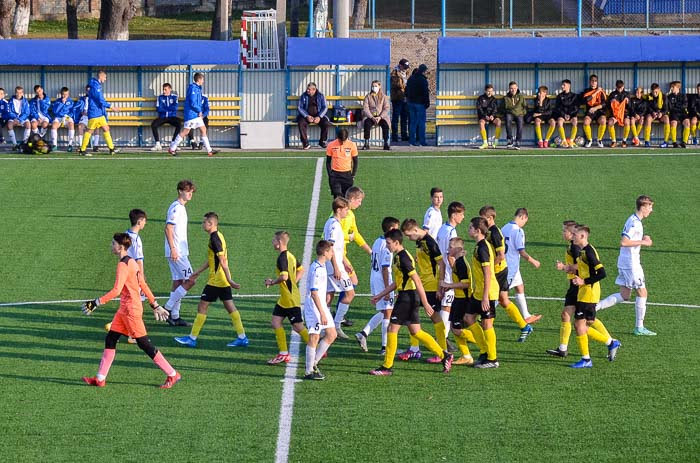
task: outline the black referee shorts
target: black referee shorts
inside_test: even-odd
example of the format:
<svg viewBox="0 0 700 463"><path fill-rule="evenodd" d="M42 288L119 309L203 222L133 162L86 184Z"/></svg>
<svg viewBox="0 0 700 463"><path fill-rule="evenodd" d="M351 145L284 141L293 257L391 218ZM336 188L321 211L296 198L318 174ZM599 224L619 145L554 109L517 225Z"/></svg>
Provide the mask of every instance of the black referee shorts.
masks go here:
<svg viewBox="0 0 700 463"><path fill-rule="evenodd" d="M346 192L349 188L353 186L353 178L351 172L343 172L331 171L329 177L329 184L331 192L334 198L339 197L344 197Z"/></svg>

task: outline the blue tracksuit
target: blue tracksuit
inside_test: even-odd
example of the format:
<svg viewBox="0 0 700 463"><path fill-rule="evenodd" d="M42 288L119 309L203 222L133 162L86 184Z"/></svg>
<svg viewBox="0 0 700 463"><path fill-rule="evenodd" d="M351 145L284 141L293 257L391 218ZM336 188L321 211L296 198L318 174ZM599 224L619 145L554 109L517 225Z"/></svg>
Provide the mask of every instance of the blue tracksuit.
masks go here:
<svg viewBox="0 0 700 463"><path fill-rule="evenodd" d="M71 98L67 98L65 102L60 98L58 98L51 104L51 110L53 114L55 119L63 120L65 116L68 116L75 120L73 107L74 107L74 102Z"/></svg>
<svg viewBox="0 0 700 463"><path fill-rule="evenodd" d="M39 99L37 95L29 101L31 115L30 113L30 120L38 120L40 116L47 117L45 118L50 119L49 110L51 103L50 98L45 94L43 99Z"/></svg>
<svg viewBox="0 0 700 463"><path fill-rule="evenodd" d="M167 96L162 94L158 97L156 107L159 117L165 119L171 117L176 117L179 104L177 94L172 93Z"/></svg>
<svg viewBox="0 0 700 463"><path fill-rule="evenodd" d="M106 110L111 107L111 104L106 101L104 97L101 84L97 78L93 77L88 84L90 88L88 95L88 118L91 119L102 117L106 115Z"/></svg>
<svg viewBox="0 0 700 463"><path fill-rule="evenodd" d="M1 99L0 100L0 121L4 124L8 119L9 118L8 113L8 101L3 98Z"/></svg>
<svg viewBox="0 0 700 463"><path fill-rule="evenodd" d="M77 123L79 122L82 116L82 113L86 110L86 106L88 98L87 96L83 96L74 102L73 107L73 120Z"/></svg>
<svg viewBox="0 0 700 463"><path fill-rule="evenodd" d="M16 111L14 102L16 101L15 96L9 100L7 113L8 117L8 120L19 120L20 123L24 123L25 121L29 120L31 113L30 107L27 101L24 97L20 100L20 108L19 112Z"/></svg>
<svg viewBox="0 0 700 463"><path fill-rule="evenodd" d="M186 97L184 108L184 120L187 121L196 119L202 111L202 90L201 86L195 83L191 83L188 87Z"/></svg>
<svg viewBox="0 0 700 463"><path fill-rule="evenodd" d="M201 113L202 111L202 117L204 118L208 117L208 115L210 111L209 100L207 96L202 95L202 108Z"/></svg>

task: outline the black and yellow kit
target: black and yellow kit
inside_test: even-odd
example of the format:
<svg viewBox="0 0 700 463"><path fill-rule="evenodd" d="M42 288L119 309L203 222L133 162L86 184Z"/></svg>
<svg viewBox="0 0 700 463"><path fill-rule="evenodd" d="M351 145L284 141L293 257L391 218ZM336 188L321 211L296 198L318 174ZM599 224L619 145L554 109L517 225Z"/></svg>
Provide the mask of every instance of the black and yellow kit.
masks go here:
<svg viewBox="0 0 700 463"><path fill-rule="evenodd" d="M485 94L481 94L477 99L476 103L477 119L484 119L487 117L491 116L498 117L498 102L494 96L488 96Z"/></svg>
<svg viewBox="0 0 700 463"><path fill-rule="evenodd" d="M675 94L670 92L666 97L668 108L669 119L673 121L682 121L688 117L688 102L686 94L680 93Z"/></svg>
<svg viewBox="0 0 700 463"><path fill-rule="evenodd" d="M472 294L471 289L471 269L467 261L463 255L456 259L452 269L452 279L453 283L461 283L469 285L467 288L454 288L454 298L449 319L453 329L459 329L463 328L463 318L468 306L469 300Z"/></svg>
<svg viewBox="0 0 700 463"><path fill-rule="evenodd" d="M582 249L576 261L578 276L584 280L584 284L579 286L578 290L575 317L577 319L595 320L595 306L600 300L600 282L606 275L605 269L599 259L598 254L594 247L590 243Z"/></svg>
<svg viewBox="0 0 700 463"><path fill-rule="evenodd" d="M208 245L208 253L209 275L207 282L207 285L218 287L230 287L228 281L221 265L221 260L227 259L227 246L223 234L218 230L211 233Z"/></svg>
<svg viewBox="0 0 700 463"><path fill-rule="evenodd" d="M505 241L501 231L498 226L494 224L489 229L486 238L491 245L494 251L494 260L497 253L502 252L504 253L504 258L499 262L494 264L493 270L499 287L499 291L508 291L508 279L507 262L505 258L506 247L505 246Z"/></svg>
<svg viewBox="0 0 700 463"><path fill-rule="evenodd" d="M614 100L621 104L627 99L627 102L624 113L625 117L629 117L630 113L630 94L626 90L618 91L617 89L608 94L607 105L609 115L614 115L612 104Z"/></svg>
<svg viewBox="0 0 700 463"><path fill-rule="evenodd" d="M426 292L435 292L438 288L438 263L442 258L441 252L437 243L433 237L426 233L425 237L416 241L416 261L418 274Z"/></svg>
<svg viewBox="0 0 700 463"><path fill-rule="evenodd" d="M392 270L393 270L393 278L398 292L390 320L391 323L400 325L419 324L418 306L421 304L416 291L416 286L411 276L416 274L413 257L404 249L394 255Z"/></svg>
<svg viewBox="0 0 700 463"><path fill-rule="evenodd" d="M287 280L280 283L280 296L277 302L278 307L285 309L300 307L300 294L297 282L297 275L303 268L294 255L290 251L286 250L280 253L277 260L275 272L278 277L282 275L287 275Z"/></svg>
<svg viewBox="0 0 700 463"><path fill-rule="evenodd" d="M593 119L596 119L605 114L606 98L605 92L599 87L595 89L588 87L580 94L580 100L585 104L586 114ZM589 114L589 110L594 107L601 105L604 107L595 111L593 114Z"/></svg>
<svg viewBox="0 0 700 463"><path fill-rule="evenodd" d="M576 275L576 273L567 273L567 278L569 281L569 287L567 290L565 297L564 306L575 306L578 298L578 287L571 282ZM567 247L565 255L565 264L568 266L575 265L580 253L580 248L571 241L569 246Z"/></svg>
<svg viewBox="0 0 700 463"><path fill-rule="evenodd" d="M630 99L629 112L630 117L638 116L642 117L642 118L646 116L648 107L647 101L644 97L640 98L633 97Z"/></svg>
<svg viewBox="0 0 700 463"><path fill-rule="evenodd" d="M555 102L555 107L553 113L553 117L556 118L567 116L573 117L577 116L580 104L579 95L569 91L566 93L562 92L557 95Z"/></svg>

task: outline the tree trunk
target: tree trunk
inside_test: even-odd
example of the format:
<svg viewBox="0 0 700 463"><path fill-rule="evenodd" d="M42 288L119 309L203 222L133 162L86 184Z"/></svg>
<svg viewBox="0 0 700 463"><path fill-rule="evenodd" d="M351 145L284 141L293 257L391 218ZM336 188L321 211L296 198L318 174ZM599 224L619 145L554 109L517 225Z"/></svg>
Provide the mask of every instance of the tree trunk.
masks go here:
<svg viewBox="0 0 700 463"><path fill-rule="evenodd" d="M69 39L78 39L78 17L77 13L78 5L78 0L66 0L67 29L67 35Z"/></svg>
<svg viewBox="0 0 700 463"><path fill-rule="evenodd" d="M97 38L100 40L129 40L129 22L134 16L136 12L136 6L137 0L101 0L101 7Z"/></svg>
<svg viewBox="0 0 700 463"><path fill-rule="evenodd" d="M368 0L354 0L353 19L353 29L363 29L364 27L367 14Z"/></svg>
<svg viewBox="0 0 700 463"><path fill-rule="evenodd" d="M24 36L28 34L28 29L30 14L30 0L16 0L16 7L13 22L12 29L12 33L17 36Z"/></svg>
<svg viewBox="0 0 700 463"><path fill-rule="evenodd" d="M229 1L229 6L228 11L231 12L232 10L232 0L220 0L216 0L215 8L215 12L212 24L210 36L210 40L221 40L221 33L220 20L221 16L222 4L225 1Z"/></svg>
<svg viewBox="0 0 700 463"><path fill-rule="evenodd" d="M11 38L12 26L12 22L13 10L15 6L15 0L0 0L0 39L7 39Z"/></svg>

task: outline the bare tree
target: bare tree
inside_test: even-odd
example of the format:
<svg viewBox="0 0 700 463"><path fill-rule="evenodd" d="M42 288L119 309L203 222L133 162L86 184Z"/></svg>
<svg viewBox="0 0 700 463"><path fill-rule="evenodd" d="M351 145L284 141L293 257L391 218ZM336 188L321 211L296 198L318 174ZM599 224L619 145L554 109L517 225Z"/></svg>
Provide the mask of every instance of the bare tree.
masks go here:
<svg viewBox="0 0 700 463"><path fill-rule="evenodd" d="M137 4L137 0L101 0L101 7L97 38L101 40L129 40L129 21L135 16Z"/></svg>
<svg viewBox="0 0 700 463"><path fill-rule="evenodd" d="M69 39L78 39L78 13L77 15L78 7L78 0L66 0L67 29L67 34Z"/></svg>
<svg viewBox="0 0 700 463"><path fill-rule="evenodd" d="M232 10L232 0L216 0L215 7L215 12L212 24L210 36L210 40L221 40L221 32L220 21L221 17L222 5L224 1L229 1L228 10L230 13Z"/></svg>
<svg viewBox="0 0 700 463"><path fill-rule="evenodd" d="M353 17L353 29L362 29L364 28L367 12L368 4L368 0L354 0Z"/></svg>
<svg viewBox="0 0 700 463"><path fill-rule="evenodd" d="M12 22L13 10L15 6L15 0L0 0L0 39L7 39L11 38L12 26Z"/></svg>
<svg viewBox="0 0 700 463"><path fill-rule="evenodd" d="M24 36L28 34L28 28L30 16L30 0L16 0L16 7L12 27L12 33L17 36Z"/></svg>

